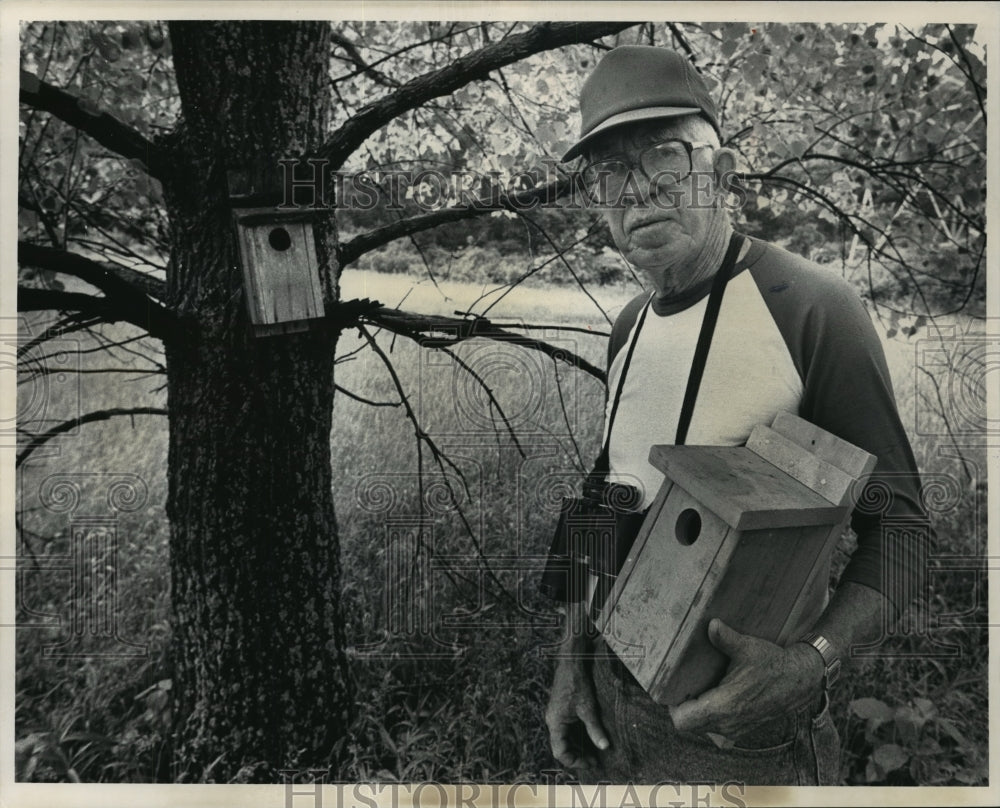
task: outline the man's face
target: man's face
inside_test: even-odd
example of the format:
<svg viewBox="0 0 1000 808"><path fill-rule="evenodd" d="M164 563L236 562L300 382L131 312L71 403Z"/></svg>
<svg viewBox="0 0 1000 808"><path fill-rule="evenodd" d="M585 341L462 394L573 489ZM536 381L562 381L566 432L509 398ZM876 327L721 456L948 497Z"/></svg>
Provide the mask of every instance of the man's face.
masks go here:
<svg viewBox="0 0 1000 808"><path fill-rule="evenodd" d="M716 205L717 186L712 147L694 147L691 152L691 174L680 181L667 180L652 184L639 169L640 154L651 146L675 138L690 141L659 121L650 125L619 128L610 132L591 149L588 161L592 163L611 157L623 157L632 168L632 174L618 205L602 210L615 242L624 257L633 265L645 271L661 294L681 292L689 283L683 274L692 264L712 235L712 230L725 221Z"/></svg>

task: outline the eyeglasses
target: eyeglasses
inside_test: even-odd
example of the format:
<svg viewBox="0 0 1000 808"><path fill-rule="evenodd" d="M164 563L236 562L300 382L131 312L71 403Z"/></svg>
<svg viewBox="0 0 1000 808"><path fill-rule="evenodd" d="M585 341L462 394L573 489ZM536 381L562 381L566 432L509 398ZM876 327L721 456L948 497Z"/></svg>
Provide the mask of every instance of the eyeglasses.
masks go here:
<svg viewBox="0 0 1000 808"><path fill-rule="evenodd" d="M676 139L670 139L650 146L639 152L637 161L633 162L620 155L591 162L583 168L581 174L584 185L593 200L603 205L619 204L631 175L636 166L646 181L659 185L675 184L687 178L692 172L692 152L698 148L713 147L709 142L692 142Z"/></svg>

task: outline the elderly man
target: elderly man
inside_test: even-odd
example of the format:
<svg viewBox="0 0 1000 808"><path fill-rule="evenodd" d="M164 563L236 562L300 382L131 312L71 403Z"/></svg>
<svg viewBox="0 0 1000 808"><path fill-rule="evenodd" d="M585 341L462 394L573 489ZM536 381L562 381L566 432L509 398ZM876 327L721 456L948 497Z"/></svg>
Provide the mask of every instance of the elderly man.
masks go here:
<svg viewBox="0 0 1000 808"><path fill-rule="evenodd" d="M626 305L615 323L610 343L605 443L609 480L635 484L646 509L656 494L663 476L647 461L650 445L674 443L689 372L714 280L720 272L727 280L686 437L687 444L741 445L755 424L771 422L777 411L790 411L877 456L874 483L889 491L888 504L879 514L856 509L852 521L859 543L830 598L827 574L820 577L788 647L739 633L715 619L709 626L709 640L731 659L724 679L714 688L671 709L654 702L593 632L585 615L572 620L557 667L546 717L554 756L585 779L619 782L735 781L750 784L825 785L839 783L839 739L829 714L826 690L855 645L876 640L914 592L920 569L896 532L880 530L883 516L922 516L914 458L896 410L887 367L872 323L857 295L836 274L764 242L733 233L726 206L726 179L736 168L733 152L720 146L718 113L704 82L688 60L663 48L636 46L610 50L586 82L581 93L582 135L563 160L584 157L583 177L625 259L645 274L651 289Z"/></svg>

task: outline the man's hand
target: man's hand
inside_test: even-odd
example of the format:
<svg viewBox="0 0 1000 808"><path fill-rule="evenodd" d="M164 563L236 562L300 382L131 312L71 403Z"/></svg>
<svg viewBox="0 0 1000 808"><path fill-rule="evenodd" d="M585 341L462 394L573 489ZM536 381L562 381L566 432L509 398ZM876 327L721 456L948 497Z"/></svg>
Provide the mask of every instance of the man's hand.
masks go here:
<svg viewBox="0 0 1000 808"><path fill-rule="evenodd" d="M784 649L771 642L736 632L717 618L709 623L709 637L714 646L731 658L727 673L718 686L693 699L672 708L671 715L677 729L698 733L715 733L728 737L736 737L782 714L807 704L819 694L824 672L823 660L815 650L802 643L796 643Z"/></svg>
<svg viewBox="0 0 1000 808"><path fill-rule="evenodd" d="M552 753L559 762L570 768L596 767L596 760L590 749L582 748L577 740L580 736L578 725L581 721L591 744L602 750L608 748L609 742L600 721L591 676L581 660L562 658L557 665L545 717L549 732Z"/></svg>

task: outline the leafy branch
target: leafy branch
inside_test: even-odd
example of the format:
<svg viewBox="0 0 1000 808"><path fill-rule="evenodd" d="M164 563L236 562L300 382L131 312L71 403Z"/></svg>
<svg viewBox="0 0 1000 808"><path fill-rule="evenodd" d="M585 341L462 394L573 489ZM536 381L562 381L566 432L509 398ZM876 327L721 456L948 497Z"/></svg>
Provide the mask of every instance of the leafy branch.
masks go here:
<svg viewBox="0 0 1000 808"><path fill-rule="evenodd" d="M319 156L330 160L332 170L339 169L344 162L369 136L400 115L433 99L450 93L474 81L484 79L494 70L541 52L614 34L637 23L631 22L545 22L535 26L526 32L508 37L457 59L445 68L420 76L362 109L341 126L319 151Z"/></svg>

